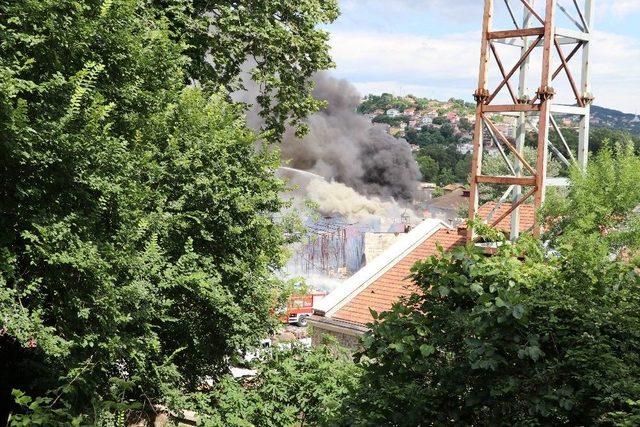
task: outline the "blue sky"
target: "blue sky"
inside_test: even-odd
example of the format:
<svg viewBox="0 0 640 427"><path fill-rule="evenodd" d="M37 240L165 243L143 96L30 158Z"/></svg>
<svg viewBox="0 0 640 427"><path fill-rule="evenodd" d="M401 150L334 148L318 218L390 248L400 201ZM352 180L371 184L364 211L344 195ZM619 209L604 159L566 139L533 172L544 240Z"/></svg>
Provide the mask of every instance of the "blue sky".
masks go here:
<svg viewBox="0 0 640 427"><path fill-rule="evenodd" d="M337 65L331 74L350 81L364 94L384 91L399 94L412 94L445 100L452 96L471 100L471 94L477 85L477 70L479 58L480 34L483 0L340 0L342 15L335 23L327 27L331 34L332 54ZM596 22L592 46L592 91L596 98L596 104L633 113L640 113L640 0L596 0ZM507 53L503 60L508 63L518 58ZM569 9L573 0L559 0Z"/></svg>

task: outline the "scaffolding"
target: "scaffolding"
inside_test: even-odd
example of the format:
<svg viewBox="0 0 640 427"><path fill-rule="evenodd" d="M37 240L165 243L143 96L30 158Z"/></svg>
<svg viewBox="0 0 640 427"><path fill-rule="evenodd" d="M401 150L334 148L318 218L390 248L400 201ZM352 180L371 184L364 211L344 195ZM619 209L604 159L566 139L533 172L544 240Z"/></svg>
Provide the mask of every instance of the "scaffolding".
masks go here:
<svg viewBox="0 0 640 427"><path fill-rule="evenodd" d="M306 225L307 233L302 242L295 248L294 261L297 270L303 274L320 273L329 277L340 277L348 274L350 254L354 242L349 242L348 230L355 224L336 217L326 217Z"/></svg>
<svg viewBox="0 0 640 427"><path fill-rule="evenodd" d="M510 0L485 0L478 88L473 96L477 102L472 161L469 219L477 218L480 198L479 185L508 187L487 217L481 219L493 226L511 215L511 239L515 240L521 231L519 211L522 204L532 199L536 210L543 205L547 186L568 186L568 178L551 178L546 175L550 153L567 167L575 165L585 170L588 156L590 106L594 98L590 91L590 44L594 18L594 0ZM499 176L482 173L483 154L486 136L497 148L510 173ZM578 116L578 147L570 147L556 118L567 115ZM517 122L514 137L510 137L496 124L501 116L514 117ZM535 131L534 141L536 156L534 165L524 157L524 148L531 128ZM540 72L540 80L535 93L529 93L528 85L533 69ZM564 91L553 89L559 76L565 77ZM489 90L490 70L497 76L497 85ZM494 215L503 203L510 203L509 208L494 219ZM541 225L535 224L531 230L535 236L541 233ZM562 91L571 98L569 102L558 101ZM511 68L505 67L504 58L513 59ZM550 140L551 131L557 134L554 145ZM469 226L467 238L473 240L473 230ZM517 55L503 50L516 51ZM511 81L517 79L517 86Z"/></svg>

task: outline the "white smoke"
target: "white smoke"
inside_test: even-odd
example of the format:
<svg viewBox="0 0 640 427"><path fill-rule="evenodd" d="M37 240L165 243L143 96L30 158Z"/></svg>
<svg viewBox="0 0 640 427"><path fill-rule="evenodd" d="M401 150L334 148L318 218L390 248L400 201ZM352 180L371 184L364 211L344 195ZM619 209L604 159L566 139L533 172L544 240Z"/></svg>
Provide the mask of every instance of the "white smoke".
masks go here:
<svg viewBox="0 0 640 427"><path fill-rule="evenodd" d="M309 172L287 167L283 167L278 170L278 175L289 183L292 191L282 196L292 202L293 208L299 210L307 205L306 201L310 201L321 215L326 216L340 215L349 221L358 222L366 221L371 218L382 218L390 220L398 220L403 216L414 222L418 221L418 215L412 210L403 206L391 199L384 199L374 196L366 196L339 182L329 182L320 176Z"/></svg>

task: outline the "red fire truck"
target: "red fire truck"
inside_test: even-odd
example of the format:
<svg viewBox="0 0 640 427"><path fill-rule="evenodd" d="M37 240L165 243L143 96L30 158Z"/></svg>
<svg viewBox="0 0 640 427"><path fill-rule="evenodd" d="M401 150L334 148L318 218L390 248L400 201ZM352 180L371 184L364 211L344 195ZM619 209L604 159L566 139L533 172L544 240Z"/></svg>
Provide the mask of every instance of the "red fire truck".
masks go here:
<svg viewBox="0 0 640 427"><path fill-rule="evenodd" d="M286 308L280 317L281 321L288 324L295 324L302 327L307 326L307 317L313 314L313 306L328 294L325 292L317 292L304 295L292 295L288 300Z"/></svg>

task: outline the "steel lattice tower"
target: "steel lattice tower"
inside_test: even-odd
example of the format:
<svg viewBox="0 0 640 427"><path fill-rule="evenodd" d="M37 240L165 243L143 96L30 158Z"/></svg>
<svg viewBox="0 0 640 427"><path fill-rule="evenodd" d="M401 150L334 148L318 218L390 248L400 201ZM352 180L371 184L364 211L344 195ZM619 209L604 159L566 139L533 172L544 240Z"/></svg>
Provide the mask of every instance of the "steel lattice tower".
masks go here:
<svg viewBox="0 0 640 427"><path fill-rule="evenodd" d="M594 13L594 0L538 0L503 0L485 0L478 88L473 96L477 102L473 149L469 218L477 218L480 197L479 186L509 186L487 218L481 219L494 226L511 215L511 238L516 239L521 230L519 214L520 206L531 199L536 210L543 204L547 186L568 186L568 178L551 178L547 176L547 166L551 155L568 168L573 163L585 169L588 155L590 106L593 100L590 90L590 44ZM483 154L487 145L493 145L505 162L509 174L497 176L483 173ZM572 117L578 128L578 144L572 150L557 121L557 116ZM498 128L497 117L511 117L517 124L511 138ZM512 68L505 68L499 50L507 47L520 53ZM563 77L566 95L570 96L570 102L559 103L558 99L561 91L553 88L559 76ZM529 163L523 154L527 138L537 154L535 164ZM498 84L490 90L489 81L491 67L497 69ZM500 18L508 24L506 29L492 27ZM539 236L540 226L535 224L532 233ZM500 211L500 215L494 215L506 202L509 209ZM469 227L468 238L473 239L473 232ZM532 94L528 89L529 83L535 88ZM552 131L556 144L549 141ZM511 81L518 79L517 88ZM508 102L499 101L507 96ZM581 58L581 64L575 64Z"/></svg>

